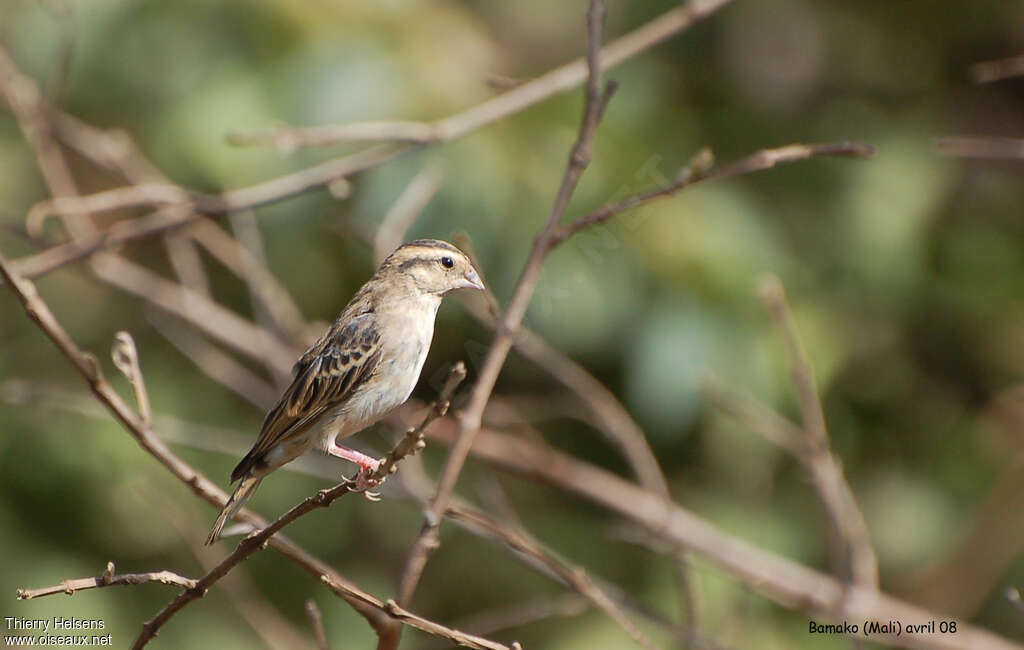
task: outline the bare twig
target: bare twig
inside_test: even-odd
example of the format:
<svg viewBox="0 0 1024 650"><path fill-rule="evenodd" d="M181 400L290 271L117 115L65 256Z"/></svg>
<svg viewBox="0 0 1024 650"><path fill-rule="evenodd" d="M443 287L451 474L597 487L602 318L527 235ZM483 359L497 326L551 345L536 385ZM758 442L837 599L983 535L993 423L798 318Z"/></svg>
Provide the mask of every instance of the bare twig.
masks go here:
<svg viewBox="0 0 1024 650"><path fill-rule="evenodd" d="M418 616L401 607L391 599L383 603L375 600L372 604L386 611L391 620L416 628L427 633L447 640L458 645L479 650L522 650L522 646L515 642L510 646L505 645L443 626L427 619ZM343 587L336 584L332 576L324 576L323 582L330 588L337 591Z"/></svg>
<svg viewBox="0 0 1024 650"><path fill-rule="evenodd" d="M568 618L578 616L588 611L593 606L587 599L575 593L566 593L555 597L539 599L534 601L479 612L466 617L458 621L458 628L470 630L477 634L491 634L508 629L522 627L532 623L551 618ZM432 642L428 648L441 648Z"/></svg>
<svg viewBox="0 0 1024 650"><path fill-rule="evenodd" d="M800 428L789 420L751 396L731 389L715 376L709 374L702 379L701 388L703 395L721 411L746 423L756 432L769 441L798 459L802 458L808 454L807 443Z"/></svg>
<svg viewBox="0 0 1024 650"><path fill-rule="evenodd" d="M669 495L668 484L643 431L615 395L582 366L560 350L551 345L529 327L522 325L513 345L516 350L570 390L582 403L581 415L585 421L603 433L607 439L620 449L632 469L637 481L649 489ZM487 285L482 301L476 294L467 295L462 303L472 316L489 327L497 327L498 300ZM472 250L472 241L464 234L455 239L463 250Z"/></svg>
<svg viewBox="0 0 1024 650"><path fill-rule="evenodd" d="M352 124L319 126L299 128L282 126L269 129L241 130L228 134L228 143L240 146L271 143L283 153L293 153L298 147L331 145L347 142L375 142L386 141L415 144L423 144L442 141L434 127L426 122L397 121L368 121Z"/></svg>
<svg viewBox="0 0 1024 650"><path fill-rule="evenodd" d="M26 217L26 230L32 237L38 237L42 234L46 219L53 215L67 218L120 210L133 207L153 205L186 203L191 198L188 192L176 185L161 183L143 183L103 191L93 194L81 196L60 196L41 201L32 206Z"/></svg>
<svg viewBox="0 0 1024 650"><path fill-rule="evenodd" d="M409 429L400 441L388 455L384 457L373 476L376 480L382 480L395 471L396 465L400 460L423 449L425 445L424 436L427 427L437 419L445 416L449 408L451 399L455 391L465 378L467 373L464 362L460 361L453 365L449 372L438 398L431 407L418 426Z"/></svg>
<svg viewBox="0 0 1024 650"><path fill-rule="evenodd" d="M74 343L56 320L32 283L11 272L9 263L0 256L0 275L14 291L25 310L86 381L95 396L125 428L140 445L197 495L220 509L227 501L227 495L208 479L175 455L122 399L103 377L95 357L82 352ZM264 541L276 550L316 577L361 614L379 634L391 629L390 622L396 620L459 643L465 642L469 647L508 650L505 646L460 633L375 598L339 574L333 569L281 535L275 535ZM269 523L243 508L235 516L258 529L267 529Z"/></svg>
<svg viewBox="0 0 1024 650"><path fill-rule="evenodd" d="M685 548L706 558L756 592L786 607L815 614L838 616L836 605L842 603L842 616L852 621L898 619L906 622L925 622L943 617L936 613L874 590L853 586L844 600L844 587L837 579L760 548L749 542L723 532L716 526L674 503L668 503L661 497L607 471L536 443L487 430L478 436L472 449L474 456L490 464L546 482L562 490L571 492L617 514L673 548ZM1024 646L959 620L956 635L936 633L895 636L872 636L875 642L910 648L933 649L975 648L986 650L1021 650ZM431 428L430 438L452 445L457 440L460 422L447 418Z"/></svg>
<svg viewBox="0 0 1024 650"><path fill-rule="evenodd" d="M589 163L593 139L599 121L614 89L612 84L602 93L600 86L600 71L599 54L604 7L600 0L592 0L588 14L588 52L587 59L589 72L584 113L578 137L570 155L569 162L553 207L545 226L536 239L533 248L520 276L507 309L500 319L495 338L482 365L467 408L459 419L459 432L457 441L450 452L439 480L437 490L429 504L421 531L411 547L399 582L398 602L404 604L411 600L431 552L439 543L439 524L452 496L454 488L481 424L481 417L537 284L543 263L550 250L549 239L563 213L583 171ZM396 648L400 638L400 628L393 627L393 634L381 637L379 650Z"/></svg>
<svg viewBox="0 0 1024 650"><path fill-rule="evenodd" d="M962 532L947 556L913 574L901 577L892 588L908 599L935 610L958 616L971 617L981 609L1024 549L1024 455L1019 454L1010 459L988 491L961 526Z"/></svg>
<svg viewBox="0 0 1024 650"><path fill-rule="evenodd" d="M1024 139L1001 137L966 136L958 137L950 136L937 139L935 145L937 152L946 156L967 158L986 159L1024 160Z"/></svg>
<svg viewBox="0 0 1024 650"><path fill-rule="evenodd" d="M266 331L277 331L292 341L301 341L306 333L305 320L290 310L296 305L289 299L266 300L269 294L261 289L260 281L270 274L267 265L263 239L255 216L250 209L229 214L229 221L234 237L238 244L238 249L242 263L242 278L248 290L254 320ZM291 372L279 368L272 363L266 363L267 368L279 389L284 390L291 378ZM278 298L280 293L270 294Z"/></svg>
<svg viewBox="0 0 1024 650"><path fill-rule="evenodd" d="M194 586L185 590L181 594L143 625L142 631L133 645L134 649L142 648L155 636L160 628L188 604L204 595L206 591L245 559L266 547L271 537L280 530L302 516L318 508L327 507L336 500L351 492L353 483L347 480L331 488L322 490L302 501L268 525L244 538L230 554L198 580ZM381 482L394 470L400 459L423 448L423 434L426 427L446 412L452 395L465 376L464 364L460 362L453 367L435 406L427 413L419 426L409 431L375 471L373 478ZM504 647L484 640L463 639L469 647L482 647L487 648ZM462 634L452 630L456 636Z"/></svg>
<svg viewBox="0 0 1024 650"><path fill-rule="evenodd" d="M323 615L315 600L311 598L306 600L304 607L310 622L310 626L313 631L314 637L316 641L318 650L330 650L329 644L324 625Z"/></svg>
<svg viewBox="0 0 1024 650"><path fill-rule="evenodd" d="M104 130L90 125L67 113L56 111L49 116L55 137L65 145L96 165L120 175L132 184L157 183L169 184L166 176L146 159L127 132L121 129Z"/></svg>
<svg viewBox="0 0 1024 650"><path fill-rule="evenodd" d="M244 434L230 432L191 422L185 422L166 416L159 416L156 420L161 428L161 433L165 440L195 448L237 456L248 448L249 442ZM0 398L16 404L33 403L99 418L104 415L95 402L65 391L41 387L16 380L0 383ZM453 507L469 512L472 516L456 522L470 533L500 542L506 536L518 540L524 535L532 539L521 527L505 525L455 500ZM586 579L621 611L631 610L675 636L685 637L674 624L631 599L615 586L584 574ZM562 564L570 571L577 570L534 539L530 546L519 548L506 544L502 547L514 552L514 557L528 567L571 587L572 583L563 579L547 565ZM400 487L422 503L432 491L432 486L422 470L411 472L407 464L402 470ZM288 465L283 469L332 480L337 472L327 464L313 463L316 458L307 458ZM482 633L482 630L456 625L458 629ZM425 409L410 405L409 412L416 413ZM485 526L474 526L474 520L485 521ZM233 571L228 577L236 575Z"/></svg>
<svg viewBox="0 0 1024 650"><path fill-rule="evenodd" d="M583 406L579 413L583 420L603 433L609 441L620 449L632 469L637 481L651 491L658 492L671 499L667 481L643 431L615 395L582 366L550 344L528 327L522 326L513 344L516 350L565 386L579 399ZM679 552L677 579L687 625L695 628L697 624L697 595L687 571L686 552ZM498 299L487 285L481 302L474 293L461 302L477 320L491 327L497 326ZM471 239L463 232L455 237L461 248L469 253L478 269Z"/></svg>
<svg viewBox="0 0 1024 650"><path fill-rule="evenodd" d="M854 584L869 589L878 589L878 565L864 517L857 504L840 464L831 451L822 405L814 380L813 371L798 337L782 284L776 276L766 276L759 282L759 296L769 313L783 342L790 364L792 381L796 390L801 412L807 453L798 457L807 467L834 529L847 549L842 554L848 564L849 576Z"/></svg>
<svg viewBox="0 0 1024 650"><path fill-rule="evenodd" d="M485 533L498 539L512 550L525 555L536 561L598 608L616 623L637 643L643 647L653 649L657 647L633 622L606 593L591 580L583 567L573 565L557 557L524 530L513 530L468 507L453 504L448 507L445 514L456 523L481 530Z"/></svg>
<svg viewBox="0 0 1024 650"><path fill-rule="evenodd" d="M31 144L40 171L47 186L55 197L77 195L78 189L58 145L53 138L46 119L42 96L38 85L31 79L21 74L13 60L4 48L0 45L0 94L10 107L25 138ZM95 229L88 220L65 219L64 224L73 239L92 235Z"/></svg>
<svg viewBox="0 0 1024 650"><path fill-rule="evenodd" d="M975 83L990 83L1024 75L1024 55L1018 55L1013 57L974 64L970 69L970 76Z"/></svg>
<svg viewBox="0 0 1024 650"><path fill-rule="evenodd" d="M266 547L271 537L287 525L302 516L318 508L328 506L337 499L351 492L352 483L346 481L328 489L322 490L304 500L267 526L243 539L231 553L142 626L142 631L133 644L133 650L137 650L146 646L164 624L190 603L204 595L206 591L245 559ZM371 599L372 606L387 611L392 618L436 634L443 631L442 636L466 647L488 650L506 650L506 646L454 630L422 619L403 610L396 611L388 604ZM334 583L330 576L324 574L322 581L334 588Z"/></svg>
<svg viewBox="0 0 1024 650"><path fill-rule="evenodd" d="M347 480L331 488L320 491L304 500L267 526L253 533L241 541L232 553L215 566L150 619L143 624L142 631L133 644L133 650L137 650L147 645L158 632L160 628L191 602L205 595L206 591L245 559L266 547L269 540L274 534L296 519L320 507L328 507L333 501L351 492L351 484Z"/></svg>
<svg viewBox="0 0 1024 650"><path fill-rule="evenodd" d="M552 245L557 245L581 230L600 224L625 211L647 203L656 199L673 195L691 185L704 181L742 175L772 168L779 164L794 162L819 157L863 158L875 154L874 146L859 143L842 142L823 144L792 144L777 148L761 150L729 165L713 168L713 157L709 150L702 150L677 176L675 181L667 185L634 195L622 200L607 204L577 219L568 225L557 230L552 239Z"/></svg>
<svg viewBox="0 0 1024 650"><path fill-rule="evenodd" d="M85 258L98 251L114 248L132 240L167 233L195 222L207 215L217 215L256 207L281 200L308 190L325 186L344 178L373 168L391 160L404 152L404 148L378 147L328 161L315 166L244 188L228 191L218 195L196 197L191 203L171 205L134 220L120 222L104 231L91 234L16 261L13 269L26 278L36 277L59 267Z"/></svg>
<svg viewBox="0 0 1024 650"><path fill-rule="evenodd" d="M288 290L270 270L265 261L211 220L204 220L195 223L187 232L193 239L237 277L246 282L253 296L266 311L278 331L290 341L304 348L311 340L311 333L307 322Z"/></svg>
<svg viewBox="0 0 1024 650"><path fill-rule="evenodd" d="M114 562L108 562L106 569L101 575L93 577L65 580L57 585L35 589L17 589L17 597L20 601L57 594L72 595L78 591L102 587L136 585L151 582L157 582L168 585L176 585L187 589L194 588L196 584L196 580L184 577L169 571L125 574L114 574Z"/></svg>
<svg viewBox="0 0 1024 650"><path fill-rule="evenodd" d="M163 240L172 267L181 284L202 296L209 298L211 297L210 283L197 247L193 240L180 232L166 234Z"/></svg>
<svg viewBox="0 0 1024 650"><path fill-rule="evenodd" d="M161 312L155 311L147 314L147 321L185 356L207 375L225 387L243 398L261 410L268 410L279 397L279 392L266 380L191 329L177 323L176 319L168 318Z"/></svg>
<svg viewBox="0 0 1024 650"><path fill-rule="evenodd" d="M414 177L392 205L383 218L376 234L373 249L375 265L378 265L401 244L408 229L437 193L443 181L443 175L436 166L427 166Z"/></svg>
<svg viewBox="0 0 1024 650"><path fill-rule="evenodd" d="M115 255L104 254L93 257L94 272L98 278L190 323L210 336L256 360L266 360L283 372L289 371L300 350L267 331L208 298L184 286L165 278L142 266Z"/></svg>
<svg viewBox="0 0 1024 650"><path fill-rule="evenodd" d="M25 278L32 278L86 257L97 251L114 248L132 240L161 234L195 222L205 214L212 215L247 209L284 199L310 189L325 186L388 162L412 150L413 144L376 147L334 159L306 169L245 188L226 192L216 196L195 197L192 203L169 206L138 219L119 223L109 229L15 261L14 269ZM520 111L553 95L576 87L588 77L584 60L576 60L512 91L438 123L442 131L452 129L446 140L461 136ZM58 136L71 147L108 168L132 174L138 183L148 165L123 131L108 133L91 127L68 115L59 114L54 122ZM689 4L672 10L611 43L602 53L601 64L607 67L621 62L649 49L715 12L732 0L692 0Z"/></svg>
<svg viewBox="0 0 1024 650"><path fill-rule="evenodd" d="M234 144L272 144L285 151L304 146L319 146L361 141L391 141L424 144L450 141L505 118L560 93L569 91L588 80L590 74L587 59L579 58L534 79L517 85L514 89L462 112L434 122L380 121L306 128L285 127L233 133L230 139ZM606 70L655 46L702 20L728 4L731 0L692 0L683 6L670 10L644 25L616 39L600 50L600 70Z"/></svg>
<svg viewBox="0 0 1024 650"><path fill-rule="evenodd" d="M139 413L143 423L147 426L152 426L152 413L149 399L140 367L137 349L134 340L128 332L122 331L115 335L114 344L112 348L112 358L115 365L128 379L134 392Z"/></svg>
<svg viewBox="0 0 1024 650"><path fill-rule="evenodd" d="M311 645L295 626L263 596L258 586L244 572L238 571L230 574L220 581L219 587L242 618L263 641L268 648L287 648L291 650L304 650ZM154 504L161 512L164 519L169 522L198 563L207 571L215 566L214 551L198 542L206 534L205 523L200 524L184 510L185 503L160 490L153 489L151 482L143 482L132 486L141 498Z"/></svg>

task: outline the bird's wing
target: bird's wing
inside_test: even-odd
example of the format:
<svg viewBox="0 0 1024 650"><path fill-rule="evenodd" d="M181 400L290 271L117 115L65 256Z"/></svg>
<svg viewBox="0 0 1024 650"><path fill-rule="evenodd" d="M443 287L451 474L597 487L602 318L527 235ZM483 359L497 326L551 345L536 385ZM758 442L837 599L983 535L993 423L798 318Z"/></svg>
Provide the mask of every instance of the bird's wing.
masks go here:
<svg viewBox="0 0 1024 650"><path fill-rule="evenodd" d="M231 475L234 480L246 473L265 453L291 436L298 435L331 407L343 401L372 375L381 359L380 333L373 313L364 313L351 319L333 335L329 335L303 355L294 368L294 379L277 404L267 415L257 442Z"/></svg>

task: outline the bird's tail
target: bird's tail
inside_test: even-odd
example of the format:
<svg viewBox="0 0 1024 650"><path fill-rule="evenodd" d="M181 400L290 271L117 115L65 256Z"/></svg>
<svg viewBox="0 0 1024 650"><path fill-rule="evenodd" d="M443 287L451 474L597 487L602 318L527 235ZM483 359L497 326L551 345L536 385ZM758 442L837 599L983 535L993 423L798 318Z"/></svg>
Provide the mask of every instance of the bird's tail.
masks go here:
<svg viewBox="0 0 1024 650"><path fill-rule="evenodd" d="M206 545L210 545L217 541L225 524L242 506L249 498L262 481L262 477L256 477L250 474L242 477L240 482L222 509L205 543Z"/></svg>

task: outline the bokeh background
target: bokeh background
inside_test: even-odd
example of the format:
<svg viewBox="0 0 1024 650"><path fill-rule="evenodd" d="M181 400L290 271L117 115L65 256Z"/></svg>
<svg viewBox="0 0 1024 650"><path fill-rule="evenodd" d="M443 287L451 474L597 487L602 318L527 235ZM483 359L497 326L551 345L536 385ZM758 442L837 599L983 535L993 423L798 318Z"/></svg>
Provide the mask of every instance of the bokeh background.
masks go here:
<svg viewBox="0 0 1024 650"><path fill-rule="evenodd" d="M879 151L870 161L822 159L695 187L568 242L551 256L526 321L545 338L585 366L618 396L645 430L679 502L738 536L814 567L828 569L828 545L818 500L800 465L703 401L697 383L706 371L796 417L786 358L754 291L760 274L776 273L785 283L822 395L833 443L868 522L886 590L941 611L965 616L1010 638L1024 639L1024 615L1003 597L1007 586L1024 587L1023 406L1016 393L1024 368L1024 161L962 161L937 155L934 139L951 134L1019 136L1024 132L1024 78L976 86L967 72L975 62L1024 53L1024 4L1012 2L737 0L712 18L610 72L621 86L598 133L594 160L569 210L571 216L671 178L701 146L725 163L767 146L848 139L873 143ZM492 78L528 79L581 54L585 2L248 1L6 0L0 6L0 34L23 70L47 84L69 35L74 38L62 106L89 123L126 129L153 163L179 184L212 192L248 185L344 152L344 147L284 154L271 147L232 147L225 134L243 128L444 117L495 95ZM0 616L102 618L122 648L173 592L157 584L16 603L13 591L98 573L112 559L122 572L166 569L193 576L203 572L192 551L215 515L141 451L115 422L89 403L83 385L6 290L0 293ZM318 190L255 211L269 263L309 320L329 321L373 270L370 250L351 233L373 229L412 177L429 164L444 174L441 189L410 230L409 237L470 235L491 287L506 301L535 234L547 215L578 125L582 94L574 90L450 144L427 148L357 178L346 200ZM115 331L133 332L156 413L255 436L263 414L196 369L150 323L166 318L72 265L38 280L40 290L79 345L96 353L119 390L129 393L107 354ZM526 524L543 541L668 617L679 611L671 561L623 540L609 514L554 489L473 464L459 486L470 499L497 481ZM375 505L349 498L296 523L289 534L367 589L388 598L420 519L417 505L388 498ZM412 609L444 622L562 592L488 543L448 526ZM807 635L807 616L777 607L696 557L702 632L733 648L847 647L846 639ZM370 648L375 637L365 621L290 564L268 551L241 567L248 585L309 639L302 603L312 597L321 605L333 648ZM24 237L24 215L48 194L12 115L0 110L0 249L12 259L60 238L54 223L41 243ZM263 643L217 588L162 630L154 648L246 648ZM533 648L621 648L630 641L609 619L592 612L495 634ZM474 369L491 335L451 300L441 310L425 380L461 357ZM616 472L628 473L624 462L600 435L570 417L535 423L549 443ZM497 394L556 401L570 399L543 371L513 354ZM327 482L281 471L263 484L252 505L273 516ZM673 2L608 2L607 37L615 37L675 6ZM217 299L249 317L252 308L245 286L213 262L207 264ZM174 447L187 461L224 483L237 456L197 450L194 444ZM124 255L169 275L163 246L153 241L131 244ZM85 192L112 187L113 179L72 155L72 166ZM385 452L392 432L383 427L360 437L365 449ZM425 454L427 472L436 473L446 450L435 444ZM429 400L435 391L423 380L415 395ZM408 631L407 648L426 640Z"/></svg>

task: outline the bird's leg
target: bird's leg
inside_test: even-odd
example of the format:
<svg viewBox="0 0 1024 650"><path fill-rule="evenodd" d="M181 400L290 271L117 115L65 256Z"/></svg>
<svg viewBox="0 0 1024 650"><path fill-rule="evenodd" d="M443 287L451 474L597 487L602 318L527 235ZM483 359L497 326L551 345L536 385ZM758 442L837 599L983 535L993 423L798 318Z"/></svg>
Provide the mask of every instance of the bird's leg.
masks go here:
<svg viewBox="0 0 1024 650"><path fill-rule="evenodd" d="M355 450L333 443L327 449L327 454L353 462L360 466L360 470L353 480L355 481L354 491L361 492L369 499L374 501L379 499L379 495L370 491L370 488L376 487L380 482L371 479L372 474L376 471L380 464L379 460Z"/></svg>
<svg viewBox="0 0 1024 650"><path fill-rule="evenodd" d="M327 454L353 462L357 464L363 469L371 472L376 470L380 463L380 461L359 451L332 443L327 450Z"/></svg>

